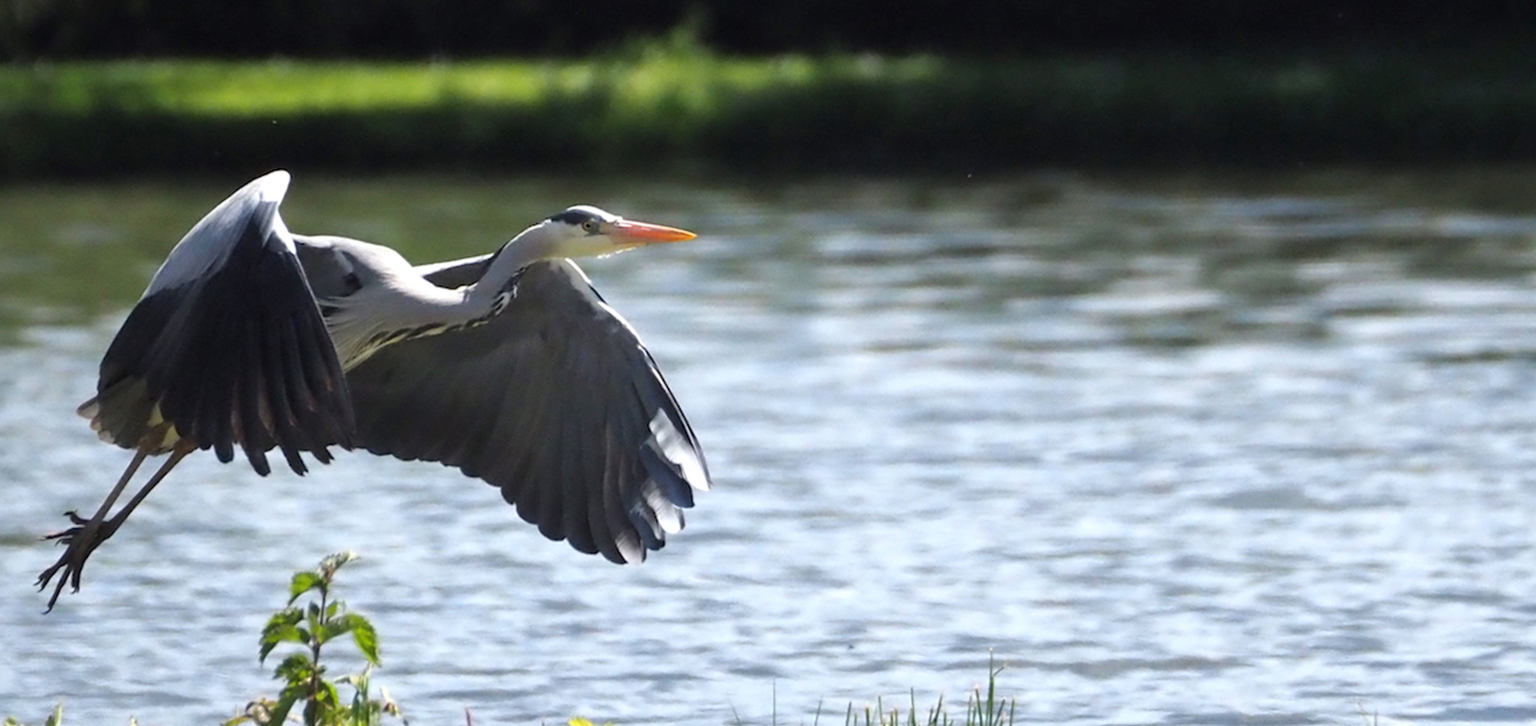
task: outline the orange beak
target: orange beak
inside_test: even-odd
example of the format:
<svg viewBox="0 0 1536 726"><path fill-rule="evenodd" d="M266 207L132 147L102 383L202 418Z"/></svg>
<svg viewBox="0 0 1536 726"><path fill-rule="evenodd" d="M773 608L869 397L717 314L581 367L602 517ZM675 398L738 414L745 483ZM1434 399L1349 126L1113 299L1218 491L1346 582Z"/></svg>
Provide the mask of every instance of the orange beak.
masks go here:
<svg viewBox="0 0 1536 726"><path fill-rule="evenodd" d="M610 224L609 238L617 237L624 242L638 245L686 241L698 237L695 233L671 227L621 219Z"/></svg>

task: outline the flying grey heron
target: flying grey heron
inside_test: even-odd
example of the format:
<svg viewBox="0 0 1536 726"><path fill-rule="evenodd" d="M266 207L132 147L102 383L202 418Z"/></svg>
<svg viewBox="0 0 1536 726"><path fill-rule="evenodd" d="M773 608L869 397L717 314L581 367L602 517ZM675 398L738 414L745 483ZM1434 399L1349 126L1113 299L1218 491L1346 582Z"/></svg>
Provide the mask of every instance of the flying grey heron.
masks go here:
<svg viewBox="0 0 1536 726"><path fill-rule="evenodd" d="M503 499L545 536L617 563L638 562L683 526L682 509L711 483L700 445L656 365L632 328L600 297L570 257L605 255L649 244L692 239L691 231L627 220L591 206L574 206L524 230L492 254L416 267L390 248L341 237L293 235L277 213L291 177L279 169L249 183L209 212L174 247L111 342L101 363L96 395L78 408L103 440L134 451L133 459L92 518L66 513L75 526L49 536L68 548L37 580L40 591L59 576L47 608L52 609L67 582L78 592L83 565L93 551L120 528L134 509L187 454L211 447L222 462L231 462L238 447L259 475L271 472L266 453L278 448L294 473L306 473L302 452L328 464L331 446L441 463L499 488ZM115 515L111 510L147 456L169 457Z"/></svg>

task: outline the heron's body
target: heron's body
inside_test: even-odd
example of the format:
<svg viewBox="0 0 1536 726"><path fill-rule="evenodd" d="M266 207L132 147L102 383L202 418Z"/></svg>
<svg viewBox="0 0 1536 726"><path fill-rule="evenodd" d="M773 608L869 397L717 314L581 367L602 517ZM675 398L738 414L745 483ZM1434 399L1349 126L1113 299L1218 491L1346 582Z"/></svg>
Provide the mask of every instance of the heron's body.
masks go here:
<svg viewBox="0 0 1536 726"><path fill-rule="evenodd" d="M568 256L607 254L643 244L692 238L691 232L623 220L591 207L575 207L531 227L493 254L417 267L390 248L342 237L292 235L277 213L289 176L276 171L239 190L200 221L171 252L103 357L97 395L80 407L104 440L137 451L134 460L96 516L57 536L70 549L38 579L42 587L62 568L50 609L67 581L77 584L84 561L183 456L210 447L226 462L238 447L259 474L270 472L266 453L277 448L297 474L307 471L302 453L328 463L332 446L444 463L499 488L504 499L545 535L616 562L637 562L683 525L680 509L692 506L692 490L710 486L698 442L659 372L633 330L602 299ZM169 460L118 515L105 517L144 457L169 453Z"/></svg>

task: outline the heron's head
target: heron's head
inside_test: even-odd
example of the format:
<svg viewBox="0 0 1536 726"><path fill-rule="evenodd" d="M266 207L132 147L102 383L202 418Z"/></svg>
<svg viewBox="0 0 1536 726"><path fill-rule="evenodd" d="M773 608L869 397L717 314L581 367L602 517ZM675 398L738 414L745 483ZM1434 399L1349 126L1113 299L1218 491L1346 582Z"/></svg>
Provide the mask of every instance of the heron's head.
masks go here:
<svg viewBox="0 0 1536 726"><path fill-rule="evenodd" d="M685 241L697 237L694 233L671 227L628 220L595 207L583 205L571 207L549 218L539 225L547 231L555 255L563 257L603 256L651 244Z"/></svg>

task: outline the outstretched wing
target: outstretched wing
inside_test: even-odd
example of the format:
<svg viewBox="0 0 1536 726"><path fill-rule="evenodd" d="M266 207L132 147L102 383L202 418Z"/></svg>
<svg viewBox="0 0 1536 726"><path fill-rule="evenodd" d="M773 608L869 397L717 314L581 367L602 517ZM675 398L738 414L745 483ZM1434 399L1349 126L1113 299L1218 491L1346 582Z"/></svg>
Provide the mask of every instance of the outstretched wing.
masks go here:
<svg viewBox="0 0 1536 726"><path fill-rule="evenodd" d="M550 540L565 539L583 553L600 553L615 563L643 561L646 550L662 548L666 534L683 528L682 508L693 506L692 489L708 489L709 475L698 442L651 357L631 328L600 298L574 262L561 260L535 263L522 272L509 305L488 324L411 340L386 347L347 373L358 424L358 444L375 454L442 462L500 488L503 498Z"/></svg>
<svg viewBox="0 0 1536 726"><path fill-rule="evenodd" d="M329 461L328 443L351 447L354 429L345 379L316 302L298 261L292 239L277 212L289 181L289 173L277 170L244 186L206 215L173 249L109 346L101 364L97 396L80 407L104 439L124 447L163 450L179 439L189 439L202 449L213 448L223 462L231 461L237 444L255 469L264 476L271 470L264 453L278 447L296 473L307 471L299 452L309 452L322 462Z"/></svg>

